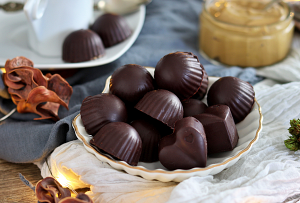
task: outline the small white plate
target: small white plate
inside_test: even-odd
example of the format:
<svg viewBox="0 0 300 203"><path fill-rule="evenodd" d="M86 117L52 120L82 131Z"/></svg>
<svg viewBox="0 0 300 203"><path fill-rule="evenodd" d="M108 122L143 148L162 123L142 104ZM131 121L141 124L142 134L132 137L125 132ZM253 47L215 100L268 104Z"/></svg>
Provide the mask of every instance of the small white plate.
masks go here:
<svg viewBox="0 0 300 203"><path fill-rule="evenodd" d="M207 166L204 168L195 168L188 170L178 170L170 171L166 169L158 162L149 163L139 162L137 166L132 166L123 161L117 161L100 153L91 146L89 142L93 137L86 132L82 122L80 114L75 117L72 123L74 129L77 137L83 142L85 148L91 153L92 153L101 161L109 163L113 168L123 170L132 175L138 175L148 180L158 180L163 182L167 182L171 181L180 182L192 176L203 176L216 174L233 165L242 157L246 155L257 141L262 128L262 123L263 117L261 112L261 108L256 99L252 110L248 116L243 121L236 125L239 136L239 140L237 145L233 151L215 154L207 157ZM208 89L218 78L216 77L209 77L209 84ZM109 83L110 77L106 80L106 84L103 92L107 93L109 89ZM153 76L154 68L147 68ZM206 103L206 98L204 98L204 102Z"/></svg>
<svg viewBox="0 0 300 203"><path fill-rule="evenodd" d="M22 11L9 13L9 12L0 11L0 66L4 66L7 59L11 59L19 56L23 56L30 59L34 62L34 67L40 69L57 69L80 68L90 67L102 65L109 63L117 59L127 51L132 45L134 43L140 32L144 23L146 8L145 10L145 5L141 5L138 11L129 15L124 16L130 27L133 31L132 35L124 41L112 47L106 49L106 54L104 57L94 60L84 62L76 63L67 63L62 60L62 57L48 57L42 56L30 49L27 39L27 22L25 14ZM100 15L99 11L94 13L95 18Z"/></svg>

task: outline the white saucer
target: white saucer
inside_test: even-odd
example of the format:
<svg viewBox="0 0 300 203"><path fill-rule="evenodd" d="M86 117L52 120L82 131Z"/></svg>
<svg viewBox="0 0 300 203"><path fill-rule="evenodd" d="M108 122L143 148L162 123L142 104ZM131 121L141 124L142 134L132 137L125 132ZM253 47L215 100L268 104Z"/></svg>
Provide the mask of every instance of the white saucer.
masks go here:
<svg viewBox="0 0 300 203"><path fill-rule="evenodd" d="M138 36L142 28L144 22L146 9L143 4L138 11L132 14L124 16L130 27L133 31L133 34L126 40L112 47L106 49L106 54L104 57L94 60L85 62L75 63L67 63L63 61L61 57L48 57L42 56L30 49L27 39L27 21L25 15L22 11L9 13L8 12L0 11L0 66L4 66L7 59L11 59L18 56L23 56L28 58L34 62L34 67L41 69L57 69L80 68L90 67L102 65L109 63L117 59L127 51L132 45ZM95 18L101 14L99 12L95 12Z"/></svg>

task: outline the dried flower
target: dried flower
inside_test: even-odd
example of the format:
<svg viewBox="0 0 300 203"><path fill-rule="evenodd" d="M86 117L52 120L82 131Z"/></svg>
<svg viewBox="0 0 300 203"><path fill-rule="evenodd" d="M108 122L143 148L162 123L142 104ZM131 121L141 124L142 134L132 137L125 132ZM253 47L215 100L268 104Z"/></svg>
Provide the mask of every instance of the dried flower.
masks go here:
<svg viewBox="0 0 300 203"><path fill-rule="evenodd" d="M71 197L68 197L63 199L58 202L60 203L93 203L93 202L88 195L84 194L85 193L82 193L78 194L75 198Z"/></svg>
<svg viewBox="0 0 300 203"><path fill-rule="evenodd" d="M46 177L38 182L36 185L35 190L36 196L39 201L39 202L54 203L93 203L93 202L89 196L83 193L78 194L75 198L71 197L71 193L69 189L67 188L63 188L61 184L55 179L51 177Z"/></svg>
<svg viewBox="0 0 300 203"><path fill-rule="evenodd" d="M51 177L46 177L38 182L36 185L36 187L35 191L37 199L41 202L53 203L57 203L62 199L66 198L67 197L71 197L71 193L69 189L67 188L63 188L60 183L53 178Z"/></svg>
<svg viewBox="0 0 300 203"><path fill-rule="evenodd" d="M12 101L17 105L17 111L20 113L34 113L42 116L34 120L51 119L55 121L59 120L58 114L58 110L61 105L68 109L69 101L73 91L72 88L65 79L64 79L58 74L53 74L55 75L47 74L45 77L40 70L33 67L34 65L32 61L24 57L17 57L11 60L7 60L5 66L6 73L3 74L3 79L5 84L8 88L8 92L11 96Z"/></svg>

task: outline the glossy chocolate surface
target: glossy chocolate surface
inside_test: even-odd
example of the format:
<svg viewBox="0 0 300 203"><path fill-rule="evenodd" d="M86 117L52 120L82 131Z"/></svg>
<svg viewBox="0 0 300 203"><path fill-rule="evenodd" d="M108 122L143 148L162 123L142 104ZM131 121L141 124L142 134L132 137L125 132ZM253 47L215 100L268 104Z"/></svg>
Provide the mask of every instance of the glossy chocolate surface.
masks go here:
<svg viewBox="0 0 300 203"><path fill-rule="evenodd" d="M112 94L103 93L93 96L89 96L83 100L82 105L80 111L82 121L85 128L88 133L94 136L99 130L101 128L107 124L113 122L127 122L127 111L124 102L116 96Z"/></svg>
<svg viewBox="0 0 300 203"><path fill-rule="evenodd" d="M205 113L193 116L201 122L205 130L207 142L208 154L223 152L233 150L237 143L239 139L237 129L230 111L229 107L225 105L215 105L207 108Z"/></svg>
<svg viewBox="0 0 300 203"><path fill-rule="evenodd" d="M132 31L126 21L124 17L120 15L110 13L106 13L98 17L95 21L91 27L91 29L97 33L100 37L102 40L105 47L110 47L123 41L129 37L132 33Z"/></svg>
<svg viewBox="0 0 300 203"><path fill-rule="evenodd" d="M131 165L136 166L139 160L141 154L142 148L142 142L140 137L137 131L133 127L126 123L122 122L113 122L115 123L110 123L101 128L97 133L91 140L90 143L94 146L105 152L118 159L126 162Z"/></svg>
<svg viewBox="0 0 300 203"><path fill-rule="evenodd" d="M74 63L92 60L98 58L99 58L105 55L105 49L101 39L96 33L91 30L86 30L82 29L73 32L68 35L65 39L63 43L63 49L62 58L65 62L69 62Z"/></svg>
<svg viewBox="0 0 300 203"><path fill-rule="evenodd" d="M197 56L196 56L190 52L177 52L171 53L166 55L162 58L160 60L157 64L155 70L154 77L156 82L159 89L165 89L170 91L174 93L178 96L180 100L184 100L189 98L193 96L197 92L201 85L203 78L203 70Z"/></svg>
<svg viewBox="0 0 300 203"><path fill-rule="evenodd" d="M185 117L197 115L202 113L206 110L207 106L206 104L201 101L197 99L192 99L193 98L183 101L182 102L184 113L183 117Z"/></svg>
<svg viewBox="0 0 300 203"><path fill-rule="evenodd" d="M174 128L175 124L175 122L183 118L183 108L181 102L177 96L173 93L167 90L160 89L158 90L154 90L147 93L145 95L135 106L135 108L144 113L162 122L168 126L172 128Z"/></svg>
<svg viewBox="0 0 300 203"><path fill-rule="evenodd" d="M235 122L238 123L244 119L250 112L252 108L254 103L255 93L252 85L238 78L229 76L227 77L223 77L218 80L214 83L212 85L208 92L207 97L207 101L209 106L220 104L226 104L230 109Z"/></svg>
<svg viewBox="0 0 300 203"><path fill-rule="evenodd" d="M207 160L207 144L206 137L203 126L198 120L193 117L186 117L176 123L174 133L165 137L161 139L159 146L159 159L163 166L170 170L183 169L190 169L196 167L205 167Z"/></svg>
<svg viewBox="0 0 300 203"><path fill-rule="evenodd" d="M154 90L153 78L147 69L142 66L134 64L127 64L115 70L111 77L110 82L110 92L115 95L119 97L127 105L133 106L148 92Z"/></svg>

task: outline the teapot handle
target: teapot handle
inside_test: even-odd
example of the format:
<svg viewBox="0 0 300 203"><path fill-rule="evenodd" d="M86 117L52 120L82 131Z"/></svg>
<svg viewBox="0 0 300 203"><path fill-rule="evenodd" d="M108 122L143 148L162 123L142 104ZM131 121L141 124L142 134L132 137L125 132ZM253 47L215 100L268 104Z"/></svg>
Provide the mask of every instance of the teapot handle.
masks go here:
<svg viewBox="0 0 300 203"><path fill-rule="evenodd" d="M23 9L28 19L33 20L40 19L43 15L47 5L48 1L49 0L27 0L25 3L24 7Z"/></svg>

